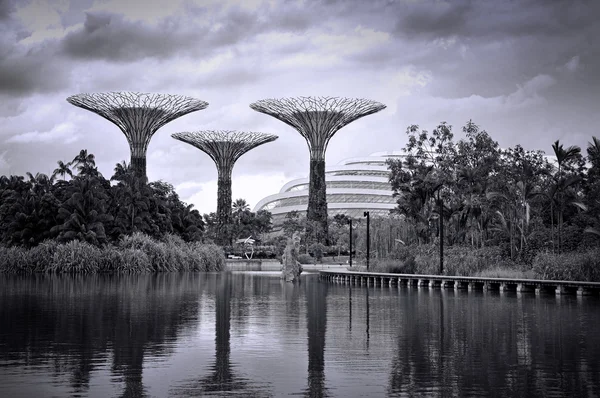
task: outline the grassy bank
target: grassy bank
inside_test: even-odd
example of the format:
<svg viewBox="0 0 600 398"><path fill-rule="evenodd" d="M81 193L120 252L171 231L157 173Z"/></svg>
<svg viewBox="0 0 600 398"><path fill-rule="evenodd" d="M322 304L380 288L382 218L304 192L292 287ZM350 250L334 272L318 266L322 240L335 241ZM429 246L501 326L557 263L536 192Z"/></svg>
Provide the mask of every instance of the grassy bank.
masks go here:
<svg viewBox="0 0 600 398"><path fill-rule="evenodd" d="M600 281L600 248L595 248L580 252L571 252L562 254L538 253L533 259L531 264L518 263L507 258L499 247L489 247L478 249L460 246L453 246L445 249L444 256L444 274L447 275L537 279L592 281ZM425 274L434 275L439 274L439 253L438 248L432 245L406 246L395 258L387 259L375 259L371 261L370 271L375 272L417 274Z"/></svg>
<svg viewBox="0 0 600 398"><path fill-rule="evenodd" d="M32 273L36 272L57 273L100 273L104 272L119 273L167 272L184 271L219 271L224 268L225 260L222 249L213 244L187 243L173 235L168 235L161 241L157 241L143 234L137 233L123 239L116 245L109 245L102 247L97 247L84 242L74 241L62 244L52 241L46 241L30 249L19 247L0 247L0 272L11 273Z"/></svg>

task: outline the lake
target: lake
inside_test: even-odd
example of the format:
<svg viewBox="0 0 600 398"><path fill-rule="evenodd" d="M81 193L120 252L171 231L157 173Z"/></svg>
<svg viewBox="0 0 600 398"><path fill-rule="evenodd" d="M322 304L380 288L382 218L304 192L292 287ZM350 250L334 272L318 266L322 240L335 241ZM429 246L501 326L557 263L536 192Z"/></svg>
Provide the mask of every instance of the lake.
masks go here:
<svg viewBox="0 0 600 398"><path fill-rule="evenodd" d="M316 274L303 275L300 284L284 283L277 273L240 272L216 274L94 275L88 276L0 275L0 397L97 397L280 396L295 395L315 397L420 396L572 397L577 396L600 396L600 298L588 297L523 294L512 292L472 292L421 288L348 286L320 282Z"/></svg>

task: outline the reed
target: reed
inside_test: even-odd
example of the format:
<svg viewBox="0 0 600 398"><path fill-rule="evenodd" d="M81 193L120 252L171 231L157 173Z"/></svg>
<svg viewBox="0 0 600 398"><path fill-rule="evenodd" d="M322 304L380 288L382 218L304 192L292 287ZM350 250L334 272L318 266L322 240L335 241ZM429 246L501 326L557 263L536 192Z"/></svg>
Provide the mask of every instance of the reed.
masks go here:
<svg viewBox="0 0 600 398"><path fill-rule="evenodd" d="M0 247L0 273L34 273L38 272L55 273L132 273L191 271L222 271L225 266L225 257L221 248L211 244L187 243L175 236L168 236L160 242L144 234L136 233L122 239L118 245L109 245L99 248L85 242L73 241L66 243L59 243L55 241L46 241L30 249L19 247Z"/></svg>

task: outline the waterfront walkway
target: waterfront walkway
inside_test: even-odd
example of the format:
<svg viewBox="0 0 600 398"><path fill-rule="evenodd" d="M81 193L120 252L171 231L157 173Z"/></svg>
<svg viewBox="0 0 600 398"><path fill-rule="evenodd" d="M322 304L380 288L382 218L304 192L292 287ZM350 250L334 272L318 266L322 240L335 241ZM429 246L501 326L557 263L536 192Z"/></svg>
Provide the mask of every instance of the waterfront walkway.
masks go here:
<svg viewBox="0 0 600 398"><path fill-rule="evenodd" d="M455 276L424 275L381 273L363 272L344 270L319 270L320 279L328 282L354 285L373 286L402 286L428 288L441 288L473 290L486 290L528 292L539 294L543 292L558 294L600 295L600 282L561 281L547 280L521 279L491 278Z"/></svg>

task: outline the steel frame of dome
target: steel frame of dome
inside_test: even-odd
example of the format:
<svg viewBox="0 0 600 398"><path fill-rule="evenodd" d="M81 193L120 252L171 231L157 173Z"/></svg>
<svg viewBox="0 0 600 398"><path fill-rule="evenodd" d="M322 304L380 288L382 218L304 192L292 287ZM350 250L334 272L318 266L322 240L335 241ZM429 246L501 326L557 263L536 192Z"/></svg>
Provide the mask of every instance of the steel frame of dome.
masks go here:
<svg viewBox="0 0 600 398"><path fill-rule="evenodd" d="M365 157L357 157L345 159L334 166L327 167L326 172L327 200L329 217L339 213L354 217L362 217L364 211L370 211L372 216L385 216L396 207L396 200L389 184L389 170L385 162L389 158L405 157L406 153L398 151L391 152L377 152ZM273 217L273 224L275 228L280 226L289 212L294 211L306 214L308 203L308 191L309 179L307 177L292 180L283 185L278 193L265 197L256 204L253 211L266 210L270 211ZM294 198L299 199L300 203L295 203ZM365 200L356 200L363 196ZM345 183L350 186L339 186ZM350 197L354 201L347 201ZM370 182L374 186L368 186Z"/></svg>

